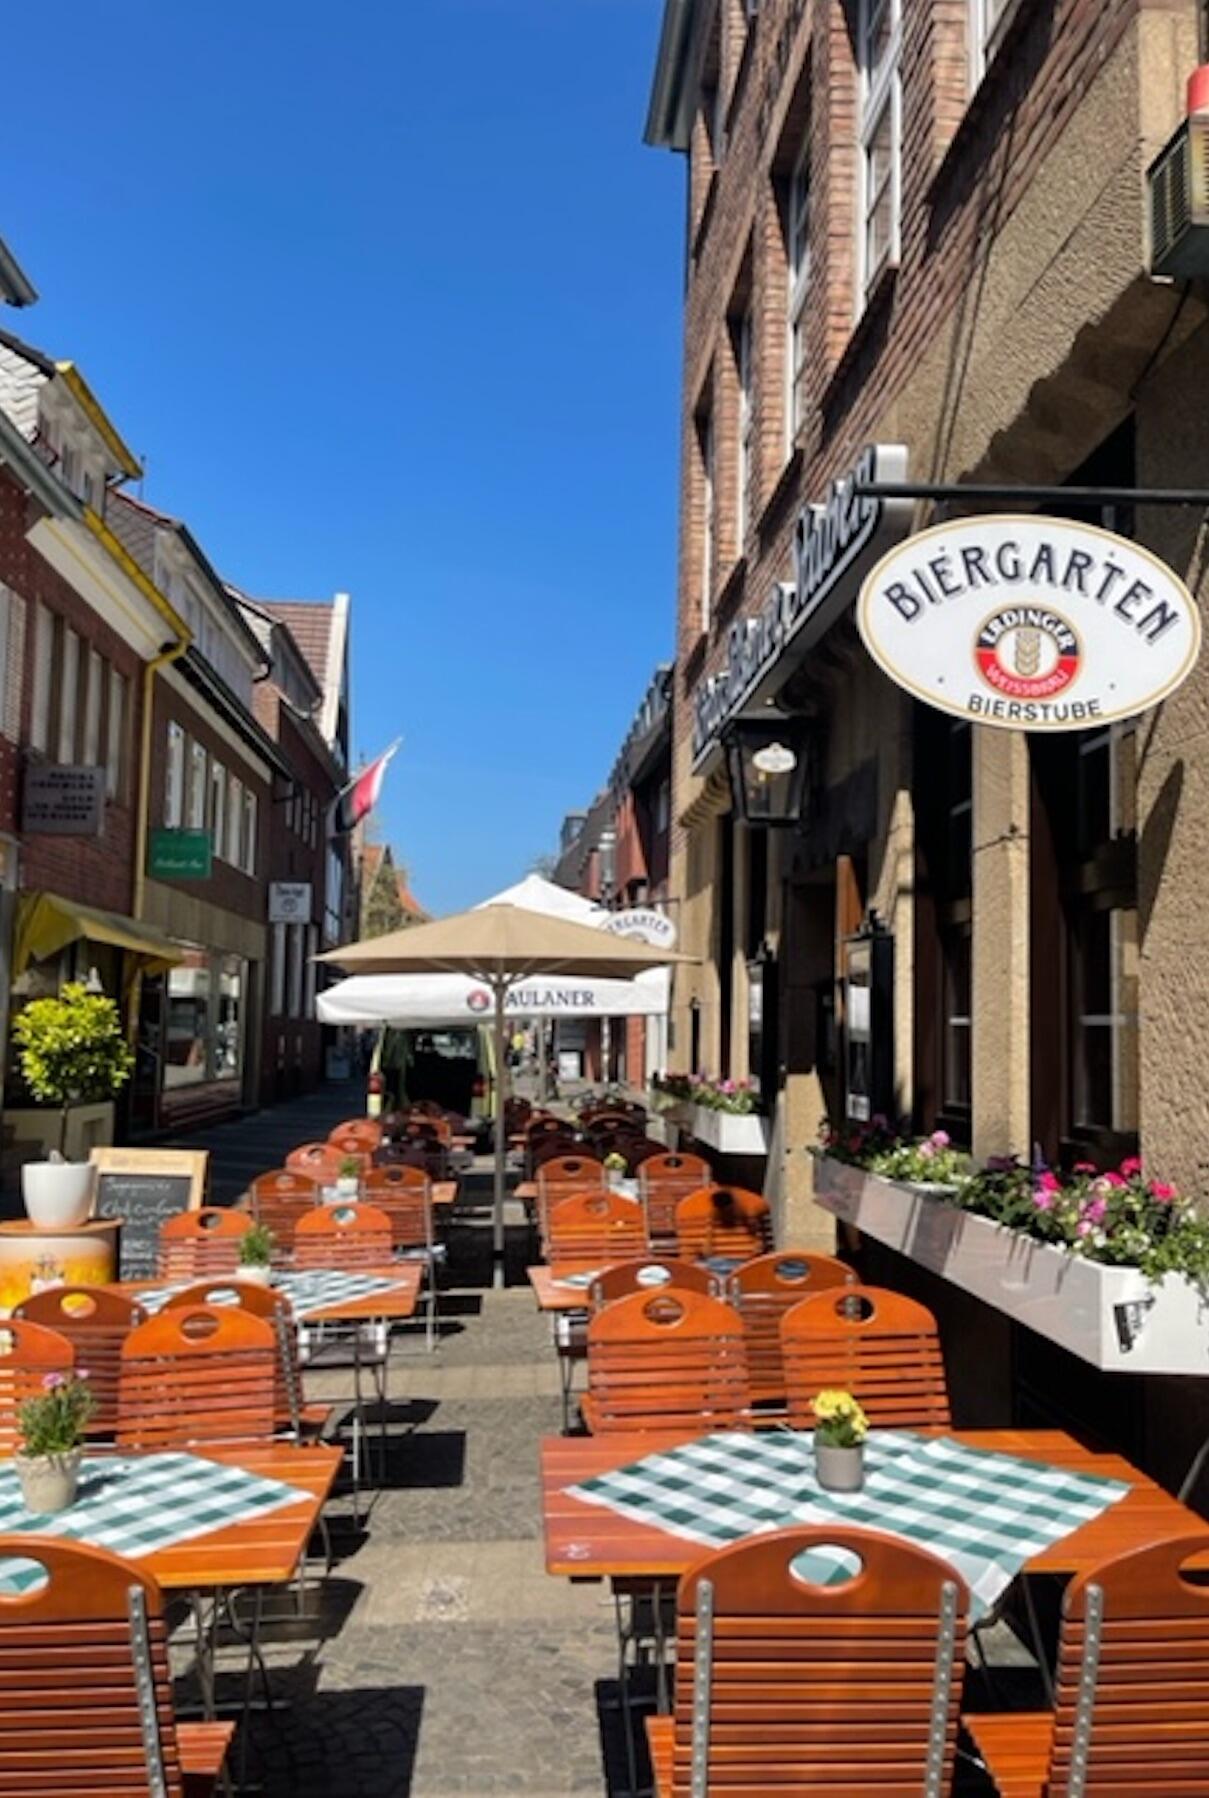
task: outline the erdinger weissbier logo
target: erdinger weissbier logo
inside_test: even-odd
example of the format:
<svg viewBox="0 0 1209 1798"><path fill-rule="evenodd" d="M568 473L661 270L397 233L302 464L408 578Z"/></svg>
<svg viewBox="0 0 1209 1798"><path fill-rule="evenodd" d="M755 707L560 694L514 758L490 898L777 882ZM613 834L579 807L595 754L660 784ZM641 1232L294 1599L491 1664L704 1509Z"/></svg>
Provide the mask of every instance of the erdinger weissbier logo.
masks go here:
<svg viewBox="0 0 1209 1798"><path fill-rule="evenodd" d="M855 615L869 654L890 679L914 697L950 715L993 727L1029 731L1084 730L1138 715L1175 692L1197 662L1201 632L1199 609L1183 583L1151 551L1116 534L1063 519L1033 515L973 517L922 531L882 558L862 585Z"/></svg>
<svg viewBox="0 0 1209 1798"><path fill-rule="evenodd" d="M1079 674L1081 649L1075 632L1060 614L1040 607L1024 606L1004 609L988 618L980 630L975 647L975 661L984 680L995 692L1017 699L1049 699L1069 688Z"/></svg>

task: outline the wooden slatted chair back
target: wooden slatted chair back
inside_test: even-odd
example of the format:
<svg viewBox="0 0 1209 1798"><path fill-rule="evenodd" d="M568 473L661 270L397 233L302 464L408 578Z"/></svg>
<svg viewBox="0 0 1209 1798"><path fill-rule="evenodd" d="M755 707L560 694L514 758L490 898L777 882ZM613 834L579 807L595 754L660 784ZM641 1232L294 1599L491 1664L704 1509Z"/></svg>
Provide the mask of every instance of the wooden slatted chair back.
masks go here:
<svg viewBox="0 0 1209 1798"><path fill-rule="evenodd" d="M587 1153L572 1151L551 1157L537 1167L535 1176L538 1190L536 1216L540 1240L545 1251L548 1238L550 1210L560 1201L575 1194L606 1190L606 1171L602 1162Z"/></svg>
<svg viewBox="0 0 1209 1798"><path fill-rule="evenodd" d="M386 1214L390 1221L393 1247L425 1250L433 1245L433 1227L430 1179L422 1167L394 1164L373 1168L367 1176L363 1188L366 1200L370 1205Z"/></svg>
<svg viewBox="0 0 1209 1798"><path fill-rule="evenodd" d="M20 1444L19 1409L26 1400L41 1395L46 1374L70 1373L76 1365L75 1351L70 1340L58 1331L35 1322L9 1318L0 1320L0 1457L7 1458L15 1453Z"/></svg>
<svg viewBox="0 0 1209 1798"><path fill-rule="evenodd" d="M781 1327L789 1419L796 1427L813 1428L812 1400L821 1389L847 1389L857 1398L875 1428L948 1428L951 1420L944 1365L936 1319L924 1305L891 1291L860 1284L820 1291L784 1312Z"/></svg>
<svg viewBox="0 0 1209 1798"><path fill-rule="evenodd" d="M382 1124L376 1120L364 1119L341 1124L329 1132L328 1143L340 1152L342 1157L355 1156L359 1158L371 1155L378 1147L382 1138Z"/></svg>
<svg viewBox="0 0 1209 1798"><path fill-rule="evenodd" d="M320 1202L320 1186L312 1175L284 1169L266 1173L253 1181L250 1189L251 1211L255 1221L271 1230L276 1240L276 1259L287 1259L292 1251L294 1235L298 1219Z"/></svg>
<svg viewBox="0 0 1209 1798"><path fill-rule="evenodd" d="M647 1247L645 1220L641 1206L635 1201L607 1191L591 1191L557 1199L550 1206L547 1216L547 1259L554 1265L572 1262L597 1262L605 1265L645 1254Z"/></svg>
<svg viewBox="0 0 1209 1798"><path fill-rule="evenodd" d="M594 1433L627 1430L685 1430L695 1432L741 1427L748 1402L747 1366L741 1319L733 1308L721 1300L683 1287L665 1286L654 1292L640 1290L606 1305L589 1319L587 1334L588 1383L583 1402L584 1419Z"/></svg>
<svg viewBox="0 0 1209 1798"><path fill-rule="evenodd" d="M422 1103L410 1108L406 1115L405 1122L409 1124L428 1125L436 1140L446 1146L451 1142L453 1131L452 1125L447 1117L437 1108Z"/></svg>
<svg viewBox="0 0 1209 1798"><path fill-rule="evenodd" d="M390 1217L381 1209L364 1203L349 1201L320 1206L299 1221L294 1238L294 1265L296 1269L337 1269L346 1271L387 1266L392 1259L392 1229Z"/></svg>
<svg viewBox="0 0 1209 1798"><path fill-rule="evenodd" d="M72 1345L76 1366L87 1371L95 1405L86 1427L89 1435L108 1436L117 1430L121 1346L132 1329L146 1319L147 1312L137 1300L117 1291L78 1285L61 1285L33 1295L16 1308L13 1316L55 1331Z"/></svg>
<svg viewBox="0 0 1209 1798"><path fill-rule="evenodd" d="M67 1794L122 1794L129 1798L184 1798L184 1777L175 1721L163 1600L157 1583L134 1563L102 1549L46 1536L0 1535L0 1557L20 1557L41 1563L46 1581L18 1595L0 1594L0 1794L65 1798ZM145 1706L151 1718L149 1754L143 1719Z"/></svg>
<svg viewBox="0 0 1209 1798"><path fill-rule="evenodd" d="M543 1136L529 1154L534 1176L546 1165L555 1160L570 1156L591 1156L591 1151L568 1130L564 1128L560 1133Z"/></svg>
<svg viewBox="0 0 1209 1798"><path fill-rule="evenodd" d="M249 1212L223 1207L202 1207L173 1214L160 1226L158 1254L158 1277L167 1280L192 1280L219 1274L233 1274L238 1265L241 1240L254 1225Z"/></svg>
<svg viewBox="0 0 1209 1798"><path fill-rule="evenodd" d="M969 1593L954 1569L924 1550L874 1531L840 1525L790 1529L746 1539L705 1557L684 1575L678 1587L674 1715L651 1730L657 1763L671 1761L670 1792L677 1798L791 1791L914 1798L950 1790L955 1760ZM836 1585L808 1582L810 1552L838 1548L852 1558L853 1576Z"/></svg>
<svg viewBox="0 0 1209 1798"><path fill-rule="evenodd" d="M120 1374L118 1442L125 1447L162 1450L209 1442L261 1440L274 1435L278 1352L275 1331L269 1320L232 1305L199 1305L190 1307L167 1307L134 1329L123 1343Z"/></svg>
<svg viewBox="0 0 1209 1798"><path fill-rule="evenodd" d="M669 1285L715 1297L724 1297L723 1283L719 1276L703 1266L669 1257L641 1256L614 1263L601 1272L589 1288L589 1307L596 1310L634 1292L651 1292Z"/></svg>
<svg viewBox="0 0 1209 1798"><path fill-rule="evenodd" d="M739 1312L744 1324L753 1404L782 1407L787 1393L781 1338L781 1324L786 1313L805 1298L817 1292L856 1283L854 1273L837 1258L816 1252L791 1249L755 1257L734 1270L727 1281L726 1296Z"/></svg>
<svg viewBox="0 0 1209 1798"><path fill-rule="evenodd" d="M711 1185L688 1195L678 1202L676 1209L677 1252L681 1258L699 1260L714 1257L746 1261L773 1248L771 1211L767 1201L760 1195L737 1187Z"/></svg>
<svg viewBox="0 0 1209 1798"><path fill-rule="evenodd" d="M676 1208L680 1200L710 1184L713 1175L709 1163L701 1156L676 1152L665 1152L643 1159L639 1173L641 1199L647 1208L648 1230L653 1247L674 1255L677 1249Z"/></svg>
<svg viewBox="0 0 1209 1798"><path fill-rule="evenodd" d="M290 1151L286 1158L286 1169L308 1175L319 1184L331 1184L339 1175L341 1164L346 1158L343 1151L330 1142L311 1142L299 1146Z"/></svg>
<svg viewBox="0 0 1209 1798"><path fill-rule="evenodd" d="M199 1280L170 1297L164 1308L188 1309L204 1306L232 1306L269 1322L273 1328L277 1350L274 1384L274 1419L276 1431L297 1433L303 1402L303 1381L296 1320L289 1299L277 1289L252 1282L220 1279Z"/></svg>

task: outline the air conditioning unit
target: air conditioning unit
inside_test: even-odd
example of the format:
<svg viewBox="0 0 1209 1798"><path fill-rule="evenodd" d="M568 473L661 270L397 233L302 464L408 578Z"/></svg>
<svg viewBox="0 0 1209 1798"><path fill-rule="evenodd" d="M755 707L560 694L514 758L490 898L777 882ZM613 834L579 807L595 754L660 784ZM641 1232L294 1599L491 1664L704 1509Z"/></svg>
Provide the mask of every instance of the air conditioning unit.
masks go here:
<svg viewBox="0 0 1209 1798"><path fill-rule="evenodd" d="M1147 170L1151 223L1150 274L1184 280L1209 275L1209 112L1199 111L1188 115Z"/></svg>

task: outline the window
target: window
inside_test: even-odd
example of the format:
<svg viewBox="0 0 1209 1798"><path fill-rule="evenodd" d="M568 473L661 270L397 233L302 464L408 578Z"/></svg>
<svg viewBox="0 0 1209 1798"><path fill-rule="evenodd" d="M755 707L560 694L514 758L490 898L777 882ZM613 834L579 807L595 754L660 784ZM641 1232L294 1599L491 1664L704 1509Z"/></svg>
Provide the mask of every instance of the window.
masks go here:
<svg viewBox="0 0 1209 1798"><path fill-rule="evenodd" d="M104 665L101 656L93 649L88 651L85 693L84 722L83 763L88 766L95 767L100 765L100 731Z"/></svg>
<svg viewBox="0 0 1209 1798"><path fill-rule="evenodd" d="M80 465L78 452L73 445L64 440L60 449L59 468L60 475L64 483L74 494L77 490L79 483Z"/></svg>
<svg viewBox="0 0 1209 1798"><path fill-rule="evenodd" d="M107 725L106 730L106 789L109 799L119 799L123 794L126 730L127 680L119 671L110 666Z"/></svg>
<svg viewBox="0 0 1209 1798"><path fill-rule="evenodd" d="M1013 0L970 0L971 85L976 85L998 48L1009 15L1014 9Z"/></svg>
<svg viewBox="0 0 1209 1798"><path fill-rule="evenodd" d="M316 926L312 923L306 926L306 935L305 950L306 956L304 976L305 987L304 1016L313 1018L315 1011L316 979L317 969L314 958L318 948Z"/></svg>
<svg viewBox="0 0 1209 1798"><path fill-rule="evenodd" d="M1127 722L1078 738L1077 807L1077 848L1084 871L1072 909L1070 932L1072 1027L1074 1040L1072 1112L1075 1129L1129 1136L1138 1130L1138 916L1134 892L1114 889L1106 864L1115 846L1132 840L1136 831L1136 726ZM1097 880L1097 866L1106 870Z"/></svg>
<svg viewBox="0 0 1209 1798"><path fill-rule="evenodd" d="M862 94L861 121L861 223L860 258L862 298L866 303L884 270L897 261L899 217L899 0L860 0L858 39Z"/></svg>
<svg viewBox="0 0 1209 1798"><path fill-rule="evenodd" d="M327 859L327 873L324 916L324 941L329 944L339 941L343 930L344 862L338 850L329 847Z"/></svg>
<svg viewBox="0 0 1209 1798"><path fill-rule="evenodd" d="M284 1008L287 926L279 921L271 926L270 961L270 993L269 1008L270 1016L282 1016Z"/></svg>
<svg viewBox="0 0 1209 1798"><path fill-rule="evenodd" d="M193 740L190 745L189 758L189 785L187 811L187 819L190 829L205 829L208 792L208 756L203 745Z"/></svg>
<svg viewBox="0 0 1209 1798"><path fill-rule="evenodd" d="M164 823L167 828L179 828L182 822L184 805L185 751L185 732L178 722L172 721L168 723L165 777Z"/></svg>
<svg viewBox="0 0 1209 1798"><path fill-rule="evenodd" d="M63 626L60 672L59 718L57 740L57 759L60 764L70 764L74 762L76 751L76 734L80 664L80 637L69 627Z"/></svg>
<svg viewBox="0 0 1209 1798"><path fill-rule="evenodd" d="M210 825L213 855L222 855L225 839L226 771L222 764L212 759L210 769Z"/></svg>
<svg viewBox="0 0 1209 1798"><path fill-rule="evenodd" d="M45 606L38 602L36 609L34 640L34 660L29 731L31 747L42 753L49 752L51 732L51 686L54 655L55 617Z"/></svg>
<svg viewBox="0 0 1209 1798"><path fill-rule="evenodd" d="M225 859L236 868L241 865L241 846L243 826L242 782L238 777L230 775L227 799Z"/></svg>
<svg viewBox="0 0 1209 1798"><path fill-rule="evenodd" d="M790 178L787 199L788 345L786 363L787 393L786 398L787 454L792 455L805 415L805 377L807 334L807 299L810 283L810 189L809 132L807 128Z"/></svg>
<svg viewBox="0 0 1209 1798"><path fill-rule="evenodd" d="M708 632L711 623L714 574L714 542L716 501L715 488L715 447L712 415L707 412L698 417L698 439L702 497L701 520L701 561L700 624L702 631Z"/></svg>
<svg viewBox="0 0 1209 1798"><path fill-rule="evenodd" d="M742 557L751 515L750 493L753 471L754 427L753 378L754 326L750 305L738 322L736 346L739 398L736 517L737 521L736 553Z"/></svg>
<svg viewBox="0 0 1209 1798"><path fill-rule="evenodd" d="M245 788L243 799L243 853L240 866L246 874L255 876L257 863L257 836L258 814L257 795L249 789Z"/></svg>
<svg viewBox="0 0 1209 1798"><path fill-rule="evenodd" d="M303 970L306 924L297 923L288 926L289 936L288 1014L292 1019L302 1016L303 991Z"/></svg>
<svg viewBox="0 0 1209 1798"><path fill-rule="evenodd" d="M655 811L655 827L657 832L662 833L667 831L669 825L670 803L670 782L666 779L661 782L657 791Z"/></svg>

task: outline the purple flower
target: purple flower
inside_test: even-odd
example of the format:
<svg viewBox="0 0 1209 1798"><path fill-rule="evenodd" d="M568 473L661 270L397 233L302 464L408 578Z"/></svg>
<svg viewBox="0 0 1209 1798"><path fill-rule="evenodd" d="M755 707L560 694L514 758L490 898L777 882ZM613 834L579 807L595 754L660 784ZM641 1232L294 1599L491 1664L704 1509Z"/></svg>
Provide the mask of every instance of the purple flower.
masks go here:
<svg viewBox="0 0 1209 1798"><path fill-rule="evenodd" d="M1082 1208L1080 1215L1082 1220L1087 1222L1089 1226L1099 1224L1105 1216L1108 1208L1107 1200L1101 1196L1088 1201Z"/></svg>
<svg viewBox="0 0 1209 1798"><path fill-rule="evenodd" d="M45 1391L51 1392L67 1384L65 1375L59 1372L49 1372L43 1376L42 1384Z"/></svg>

